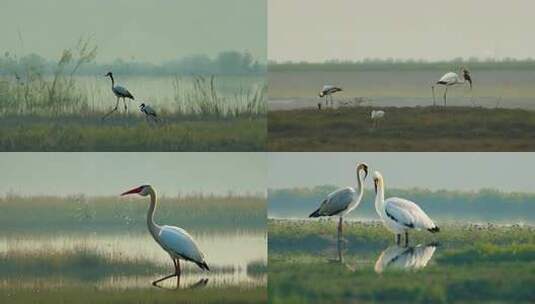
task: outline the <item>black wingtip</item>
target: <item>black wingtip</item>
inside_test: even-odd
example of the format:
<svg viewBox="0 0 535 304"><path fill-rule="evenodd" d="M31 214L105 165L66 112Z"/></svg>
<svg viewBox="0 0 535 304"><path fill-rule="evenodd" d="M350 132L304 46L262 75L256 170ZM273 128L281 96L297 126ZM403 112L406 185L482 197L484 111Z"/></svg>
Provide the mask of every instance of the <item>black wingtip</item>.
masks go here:
<svg viewBox="0 0 535 304"><path fill-rule="evenodd" d="M308 216L310 217L308 218L313 218L318 217L320 216L319 211L319 209L316 210Z"/></svg>
<svg viewBox="0 0 535 304"><path fill-rule="evenodd" d="M440 228L437 226L434 227L430 229L428 229L429 232L434 233L440 232Z"/></svg>
<svg viewBox="0 0 535 304"><path fill-rule="evenodd" d="M198 265L201 269L205 270L210 271L210 269L206 262L202 262L204 263L198 263Z"/></svg>

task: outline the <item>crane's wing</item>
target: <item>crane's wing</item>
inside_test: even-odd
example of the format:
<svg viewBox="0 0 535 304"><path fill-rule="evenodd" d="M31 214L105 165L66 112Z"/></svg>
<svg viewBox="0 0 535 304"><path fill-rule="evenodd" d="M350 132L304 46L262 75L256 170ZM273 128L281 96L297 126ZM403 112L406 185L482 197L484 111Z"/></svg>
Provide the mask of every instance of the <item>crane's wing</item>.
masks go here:
<svg viewBox="0 0 535 304"><path fill-rule="evenodd" d="M342 212L347 209L350 204L354 199L355 191L352 187L347 187L345 188L339 189L329 194L325 200L322 203L318 211L321 216L329 216L336 215Z"/></svg>
<svg viewBox="0 0 535 304"><path fill-rule="evenodd" d="M194 262L198 264L205 264L204 255L198 247L198 246L191 236L183 229L177 227L171 226L163 226L160 231L159 238L162 245L165 249L178 256L186 260Z"/></svg>
<svg viewBox="0 0 535 304"><path fill-rule="evenodd" d="M155 110L151 107L147 105L146 107L145 105L146 114L153 116L157 117L155 116L157 116Z"/></svg>
<svg viewBox="0 0 535 304"><path fill-rule="evenodd" d="M452 72L448 72L440 78L440 80L436 83L440 84L444 84L444 85L456 83L459 79L458 75L456 73Z"/></svg>
<svg viewBox="0 0 535 304"><path fill-rule="evenodd" d="M125 97L129 98L134 99L133 95L125 88L121 86L117 85L113 87L113 91L117 94L123 97Z"/></svg>
<svg viewBox="0 0 535 304"><path fill-rule="evenodd" d="M418 205L411 201L400 198L394 197L386 200L385 205L385 211L387 216L394 221L404 226L409 228L424 229L431 230L438 229L431 219L427 215Z"/></svg>

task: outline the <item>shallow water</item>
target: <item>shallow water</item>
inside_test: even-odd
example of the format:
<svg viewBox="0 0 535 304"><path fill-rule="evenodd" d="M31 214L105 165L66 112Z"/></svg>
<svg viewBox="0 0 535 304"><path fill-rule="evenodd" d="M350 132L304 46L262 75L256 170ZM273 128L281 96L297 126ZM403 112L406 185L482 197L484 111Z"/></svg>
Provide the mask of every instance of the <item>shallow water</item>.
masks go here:
<svg viewBox="0 0 535 304"><path fill-rule="evenodd" d="M81 234L64 235L66 236L52 235L48 236L36 235L4 236L0 237L0 255L6 255L27 254L49 252L53 254L72 252L78 249L83 249L102 257L111 263L141 260L155 265L167 270L150 275L142 274L124 274L120 273L92 279L88 283L98 289L114 289L147 288L152 287L151 282L173 272L173 265L169 257L157 244L148 233L138 234ZM209 272L203 272L194 265L187 262L182 262L183 274L180 278L180 288L186 288L193 286L219 287L232 286L264 286L267 279L265 273L248 273L248 265L255 264L266 265L267 261L266 243L267 239L266 234L251 232L237 232L233 233L215 233L191 234L205 254L206 260L213 271ZM50 288L78 284L82 281L87 282L86 274L82 271L77 275L62 276L52 272L49 276L29 277L25 275L21 277L11 277L7 274L0 273L1 280L0 285L6 287L14 285L25 288ZM163 282L161 286L176 287L177 279L173 278Z"/></svg>
<svg viewBox="0 0 535 304"><path fill-rule="evenodd" d="M433 104L433 97L431 89L431 84L442 76L443 72L414 70L416 71L361 71L327 72L323 71L313 72L270 72L268 76L269 87L268 92L269 100L268 104L270 110L285 110L305 108L316 108L318 103L323 100L317 96L320 89L324 84L332 84L341 86L344 91L334 95L335 106L351 105L357 100L363 100L362 105L382 107L392 106L401 107L428 106ZM448 89L448 105L455 106L478 106L492 108L519 108L535 110L535 73L531 71L497 70L486 70L484 71L472 71L474 83L473 91L469 90L467 86L459 86ZM435 94L437 104L442 105L444 88L437 87Z"/></svg>

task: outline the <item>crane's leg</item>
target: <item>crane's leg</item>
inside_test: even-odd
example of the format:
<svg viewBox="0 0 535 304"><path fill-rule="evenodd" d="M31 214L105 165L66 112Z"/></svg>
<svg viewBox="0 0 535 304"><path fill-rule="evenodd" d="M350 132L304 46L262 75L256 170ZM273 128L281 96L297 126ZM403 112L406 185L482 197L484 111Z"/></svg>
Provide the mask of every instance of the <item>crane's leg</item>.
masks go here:
<svg viewBox="0 0 535 304"><path fill-rule="evenodd" d="M172 260L175 268L175 272L174 273L164 277L152 282L152 285L156 287L163 288L160 286L158 286L158 283L168 279L176 276L177 278L177 289L178 287L178 286L180 278L180 265L179 260L172 257L171 258Z"/></svg>
<svg viewBox="0 0 535 304"><path fill-rule="evenodd" d="M124 110L126 114L127 112L128 108L127 110L126 98L123 97Z"/></svg>
<svg viewBox="0 0 535 304"><path fill-rule="evenodd" d="M447 92L448 88L447 85L444 93L444 106L446 106L447 98Z"/></svg>
<svg viewBox="0 0 535 304"><path fill-rule="evenodd" d="M405 247L409 246L408 245L409 235L408 237L408 233L406 230L405 235Z"/></svg>
<svg viewBox="0 0 535 304"><path fill-rule="evenodd" d="M400 244L400 240L401 236L400 234L396 234L396 244L399 245Z"/></svg>
<svg viewBox="0 0 535 304"><path fill-rule="evenodd" d="M339 218L338 231L339 237L343 236L342 235L343 229L342 230L343 218L341 217Z"/></svg>
<svg viewBox="0 0 535 304"><path fill-rule="evenodd" d="M119 97L117 97L116 104L116 106L109 112L105 114L102 118L103 119L107 117L116 111L117 111L119 103Z"/></svg>
<svg viewBox="0 0 535 304"><path fill-rule="evenodd" d="M435 90L434 91L435 86L434 85L430 88L432 88L433 104L434 108L436 105Z"/></svg>

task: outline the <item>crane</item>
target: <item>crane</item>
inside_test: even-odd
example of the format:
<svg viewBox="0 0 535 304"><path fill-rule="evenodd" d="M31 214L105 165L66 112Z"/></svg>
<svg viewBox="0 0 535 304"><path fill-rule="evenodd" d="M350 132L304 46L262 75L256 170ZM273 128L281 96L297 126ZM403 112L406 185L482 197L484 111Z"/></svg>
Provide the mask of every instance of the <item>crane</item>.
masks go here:
<svg viewBox="0 0 535 304"><path fill-rule="evenodd" d="M326 106L328 106L329 98L330 97L331 102L331 106L333 106L333 97L332 95L337 92L344 91L340 87L332 85L324 85L321 90L319 94L320 99L321 98L325 97L325 102Z"/></svg>
<svg viewBox="0 0 535 304"><path fill-rule="evenodd" d="M180 260L188 261L194 263L203 270L210 270L205 260L204 255L190 234L182 228L167 225L161 226L154 222L154 215L157 203L156 192L151 185L143 185L125 192L120 195L123 196L133 194L137 194L144 197L150 196L150 205L147 216L147 223L149 232L154 239L169 255L174 263L175 269L174 273L151 283L155 286L162 281L175 276L180 277L181 271L180 264Z"/></svg>
<svg viewBox="0 0 535 304"><path fill-rule="evenodd" d="M374 126L375 127L377 127L379 122L379 120L381 120L384 118L385 114L386 113L382 110L372 110L371 115L371 119Z"/></svg>
<svg viewBox="0 0 535 304"><path fill-rule="evenodd" d="M357 189L350 187L341 188L329 194L322 202L319 208L309 215L309 217L334 216L339 216L338 233L341 236L342 228L343 216L347 215L359 205L363 196L363 181L366 177L368 173L368 165L364 163L359 163L356 168L357 180ZM362 176L361 171L365 174Z"/></svg>
<svg viewBox="0 0 535 304"><path fill-rule="evenodd" d="M460 72L462 73L462 79L458 74L453 72L449 72L442 76L439 81L436 82L432 87L433 101L433 105L436 106L435 91L435 85L440 85L445 87L444 97L444 106L446 106L447 98L447 93L448 87L459 85L463 85L468 83L471 90L473 85L472 82L471 73L465 68L461 68Z"/></svg>
<svg viewBox="0 0 535 304"><path fill-rule="evenodd" d="M387 229L396 234L396 244L400 243L401 234L405 232L405 245L408 246L408 231L412 229L420 230L421 229L425 229L432 233L440 232L439 228L419 206L413 202L402 198L394 197L384 200L384 190L385 192L384 180L380 172L376 171L374 173L374 183L376 195L375 202L376 211Z"/></svg>
<svg viewBox="0 0 535 304"><path fill-rule="evenodd" d="M122 98L123 100L125 112L129 111L128 110L126 100L126 98L133 100L135 99L133 95L124 87L119 85L115 85L114 77L112 72L108 72L105 76L106 77L110 77L112 85L111 88L112 91L117 98L116 105L112 110L105 115L104 114L104 118L110 115L119 109L118 108L118 107L120 99Z"/></svg>
<svg viewBox="0 0 535 304"><path fill-rule="evenodd" d="M144 103L143 102L140 106L140 111L144 114L147 121L148 123L149 121L158 122L159 120L159 119L156 112L153 108L148 105L147 105Z"/></svg>

